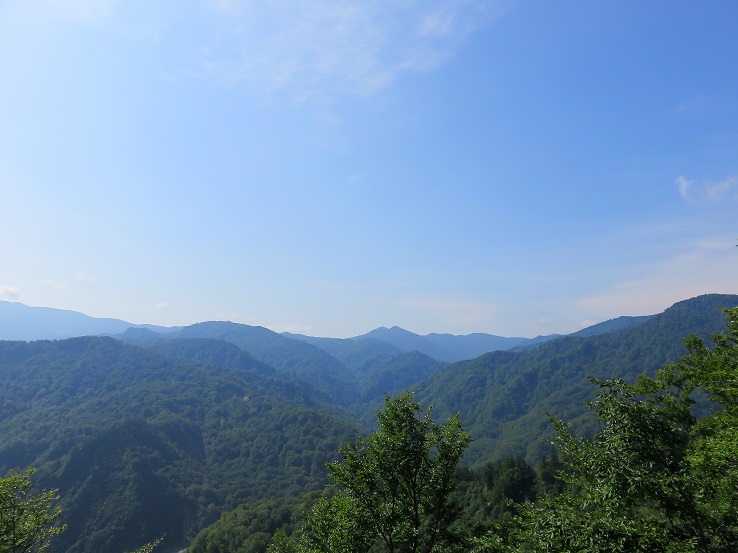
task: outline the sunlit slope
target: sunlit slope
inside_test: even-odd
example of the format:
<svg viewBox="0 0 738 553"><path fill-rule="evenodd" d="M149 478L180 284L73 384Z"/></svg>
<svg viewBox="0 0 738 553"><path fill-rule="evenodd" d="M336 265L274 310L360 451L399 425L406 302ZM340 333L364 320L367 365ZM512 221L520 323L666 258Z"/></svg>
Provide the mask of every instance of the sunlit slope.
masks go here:
<svg viewBox="0 0 738 553"><path fill-rule="evenodd" d="M704 336L722 329L725 319L720 308L738 306L738 296L713 294L682 301L639 325L591 337L565 337L547 342L532 350L520 352L501 351L485 354L475 359L448 365L417 385L418 398L434 405L439 416L459 412L466 429L470 431L474 439L465 458L466 462L473 463L520 454L534 461L541 458L548 450L546 443L551 430L546 413L572 421L586 431L591 422L583 402L592 399L594 389L587 377L631 379L637 373L652 374L665 363L677 360L685 351L682 340L692 332Z"/></svg>

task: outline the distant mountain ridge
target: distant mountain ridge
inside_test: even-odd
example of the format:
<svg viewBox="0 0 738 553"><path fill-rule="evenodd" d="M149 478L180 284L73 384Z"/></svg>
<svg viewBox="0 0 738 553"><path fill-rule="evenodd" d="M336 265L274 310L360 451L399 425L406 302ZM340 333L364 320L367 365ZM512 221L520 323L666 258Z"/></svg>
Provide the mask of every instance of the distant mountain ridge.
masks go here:
<svg viewBox="0 0 738 553"><path fill-rule="evenodd" d="M383 348L392 348L396 353L416 351L443 362L453 362L474 358L488 352L536 345L561 336L557 334L535 338L505 337L482 333L474 333L466 335L459 335L432 333L424 336L413 333L397 326L389 327L380 327L362 335L344 339L312 337L298 334L282 333L287 337L311 343L341 358L340 350L345 354L359 347L368 348L373 344L375 349L380 349L379 344L384 344Z"/></svg>
<svg viewBox="0 0 738 553"><path fill-rule="evenodd" d="M434 333L424 336L420 336L395 326L391 328L380 327L363 336L384 340L404 350L416 350L443 361L450 362L473 358L490 351L499 350L505 350L524 343L529 339L516 337L509 338L487 334L477 333L461 336Z"/></svg>
<svg viewBox="0 0 738 553"><path fill-rule="evenodd" d="M184 544L196 531L217 519L222 510L267 497L290 496L323 487L325 461L334 458L338 444L372 428L383 397L412 388L421 404L432 405L437 421L458 413L474 440L463 457L466 464L479 466L491 460L521 455L533 462L548 454L551 428L548 413L571 422L578 433L592 431L596 425L583 402L593 399L595 390L587 377L632 379L638 373L649 374L684 354L683 338L694 332L704 338L724 327L722 308L738 305L738 296L712 294L681 301L655 316L619 317L567 336L527 340L510 350L495 350L450 365L417 350L433 346L447 353L469 345L485 349L492 343L488 336L417 335L397 327L380 329L359 337L340 339L279 334L265 328L228 322L205 322L162 333L141 324L111 337L78 337L61 340L0 341L0 475L13 468L34 466L39 487L59 488L67 530L52 551L116 553L167 533L166 550Z"/></svg>
<svg viewBox="0 0 738 553"><path fill-rule="evenodd" d="M287 345L276 337L277 333L265 328L221 321L198 323L185 327L169 327L147 324L136 324L117 319L92 317L78 312L46 307L32 307L16 302L0 301L0 340L24 340L63 339L72 337L94 335L109 335L135 342L159 339L163 337L199 337L222 338L221 331L238 329L239 337L230 341L268 363L274 364L275 359L261 357L257 349L268 343L267 349L273 350L279 345ZM366 334L344 339L314 337L283 332L282 337L313 345L353 370L359 370L368 363L386 361L399 354L416 351L442 362L451 363L474 358L492 351L508 350L519 351L530 349L562 335L554 334L534 338L506 337L483 333L456 335L445 333L432 333L422 336L399 327L378 327ZM652 315L635 317L623 316L588 327L572 334L572 336L593 336L645 323ZM244 328L249 328L250 338L245 341ZM323 359L325 365L335 365L334 361ZM275 367L280 368L281 362L277 359Z"/></svg>
<svg viewBox="0 0 738 553"><path fill-rule="evenodd" d="M74 311L45 307L33 307L17 302L0 301L0 340L18 340L27 341L49 339L63 339L73 337L91 335L109 335L123 333L129 328L147 329L158 332L167 332L176 331L177 327L167 327L145 324L136 324L112 318L96 318Z"/></svg>

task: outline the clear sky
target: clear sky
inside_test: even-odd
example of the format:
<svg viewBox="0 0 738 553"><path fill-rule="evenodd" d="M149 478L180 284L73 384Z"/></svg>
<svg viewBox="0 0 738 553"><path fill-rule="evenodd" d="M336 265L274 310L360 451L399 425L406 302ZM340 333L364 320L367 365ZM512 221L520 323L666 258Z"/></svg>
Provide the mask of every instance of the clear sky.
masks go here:
<svg viewBox="0 0 738 553"><path fill-rule="evenodd" d="M738 8L736 0L507 1L481 0L0 0L0 299L73 310L140 323L183 325L206 320L226 320L314 335L344 337L395 324L421 334L487 332L509 337L572 331L616 316L657 313L679 300L710 292L738 293Z"/></svg>

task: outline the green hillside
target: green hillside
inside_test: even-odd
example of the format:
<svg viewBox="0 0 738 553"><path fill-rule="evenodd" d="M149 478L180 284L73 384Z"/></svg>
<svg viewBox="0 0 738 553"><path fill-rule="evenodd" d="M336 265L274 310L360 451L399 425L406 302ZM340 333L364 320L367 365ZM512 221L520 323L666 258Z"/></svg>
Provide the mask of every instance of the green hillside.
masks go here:
<svg viewBox="0 0 738 553"><path fill-rule="evenodd" d="M247 505L220 526L219 533L251 512L264 512L267 530L249 543L261 551L274 528L293 526L296 508L308 499L291 499L324 488L326 461L335 457L338 446L366 431L356 420L371 425L382 396L414 387L419 401L434 408L434 416L442 420L457 413L473 438L463 462L482 472L489 463L517 457L536 465L549 451L546 441L551 432L548 413L573 422L575 430L592 434L599 424L582 403L594 397L589 377L631 379L638 373L650 374L684 354L683 338L694 332L704 338L724 327L723 307L738 306L738 296L708 295L677 303L663 313L646 319L615 320L591 335L556 338L527 351L496 351L448 366L417 351L402 353L371 340L306 343L257 327L227 323L205 323L186 328L165 338L140 329L125 336L129 343L111 338L85 337L58 341L0 342L0 473L33 466L35 486L59 489L66 531L55 540L54 552L121 553L166 534L163 551L186 543L230 508ZM501 483L486 483L475 489L494 489L495 504L488 509L477 490L464 500L474 512L505 512ZM518 460L510 474L528 474ZM479 473L467 473L469 482L481 482ZM528 494L534 482L526 476Z"/></svg>
<svg viewBox="0 0 738 553"><path fill-rule="evenodd" d="M223 340L234 344L257 359L270 365L282 373L295 376L313 385L330 396L333 402L343 405L348 405L357 399L356 390L356 382L353 374L339 361L323 350L305 342L289 339L263 327L245 325L227 322L205 322L186 327L177 333L178 338L205 338Z"/></svg>
<svg viewBox="0 0 738 553"><path fill-rule="evenodd" d="M334 455L339 444L356 435L357 428L324 411L308 408L291 383L279 383L260 362L249 365L248 357L241 357L239 362L226 365L177 359L107 338L84 337L54 342L0 342L0 473L14 468L35 467L38 486L59 488L67 530L55 542L54 551L99 553L123 551L167 534L163 547L181 544L218 517L221 511L252 499L295 495L324 485L324 461ZM215 352L211 343L211 358L235 353Z"/></svg>
<svg viewBox="0 0 738 553"><path fill-rule="evenodd" d="M378 360L385 360L405 351L385 341L371 338L351 338L347 339L331 338L320 338L288 333L282 335L293 339L303 341L316 346L325 351L340 361L347 367L357 372L361 372L370 364Z"/></svg>
<svg viewBox="0 0 738 553"><path fill-rule="evenodd" d="M603 334L581 337L564 337L547 342L532 350L520 352L501 351L488 353L475 359L448 365L417 385L418 398L427 403L433 403L438 413L445 416L458 412L474 439L465 456L465 462L473 464L520 454L533 462L550 452L546 443L551 431L547 414L575 422L583 430L593 430L591 415L583 404L594 397L588 377L628 379L639 373L651 375L665 363L684 355L683 339L694 332L706 339L710 332L720 331L724 325L724 316L720 308L738 306L738 296L711 294L680 302L640 324Z"/></svg>

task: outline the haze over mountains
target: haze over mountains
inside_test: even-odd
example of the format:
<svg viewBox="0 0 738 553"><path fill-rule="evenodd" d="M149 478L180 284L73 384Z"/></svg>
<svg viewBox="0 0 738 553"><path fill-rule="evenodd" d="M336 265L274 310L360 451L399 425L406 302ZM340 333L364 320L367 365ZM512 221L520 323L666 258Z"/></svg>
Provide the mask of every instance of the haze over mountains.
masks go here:
<svg viewBox="0 0 738 553"><path fill-rule="evenodd" d="M31 307L18 302L0 301L0 340L25 340L61 339L79 336L116 335L124 334L127 339L147 340L160 338L162 334L172 337L179 332L184 336L195 334L212 334L214 322L200 323L184 328L132 323L112 318L97 318L73 311L44 307ZM282 336L317 346L340 359L346 356L345 350L352 351L357 350L357 342L388 355L412 351L417 351L444 362L452 362L473 358L490 351L529 348L562 335L555 334L533 338L505 337L482 333L459 335L433 333L423 336L395 326L390 328L380 327L360 336L344 339L315 337L284 332ZM574 335L593 335L636 324L645 320L650 316L640 317L621 317L580 330ZM252 329L251 334L259 335L257 342L261 343L268 336L275 345L280 343L274 332L262 327L246 325L237 326ZM211 331L193 329L198 325L210 325ZM219 321L220 325L237 325ZM251 340L246 346L256 347Z"/></svg>
<svg viewBox="0 0 738 553"><path fill-rule="evenodd" d="M110 318L96 318L78 312L45 307L31 307L18 302L0 301L0 340L21 340L62 339L76 336L93 335L105 335L122 333L131 327L149 329L160 332L166 332L172 329L155 325L129 323L121 320Z"/></svg>
<svg viewBox="0 0 738 553"><path fill-rule="evenodd" d="M570 335L536 341L477 334L462 337L434 334L422 337L398 328L383 328L349 339L318 338L275 333L265 328L225 322L205 322L182 328L160 328L89 318L80 314L0 302L0 339L23 332L38 338L44 332L109 332L114 336L88 336L54 340L0 341L0 475L14 468L36 467L39 486L59 488L67 529L52 551L74 553L117 553L166 534L165 548L183 546L224 512L246 502L293 497L326 484L325 461L333 458L339 444L371 429L385 393L392 395L412 387L421 403L434 406L434 416L440 420L457 412L474 439L462 462L477 468L492 460L521 455L534 464L550 451L546 444L550 431L547 413L570 421L582 432L592 431L594 422L583 403L594 396L589 377L632 379L636 373L651 373L684 353L683 338L693 332L705 337L724 328L722 308L738 306L738 296L713 294L681 301L660 314L647 317L620 317Z"/></svg>

